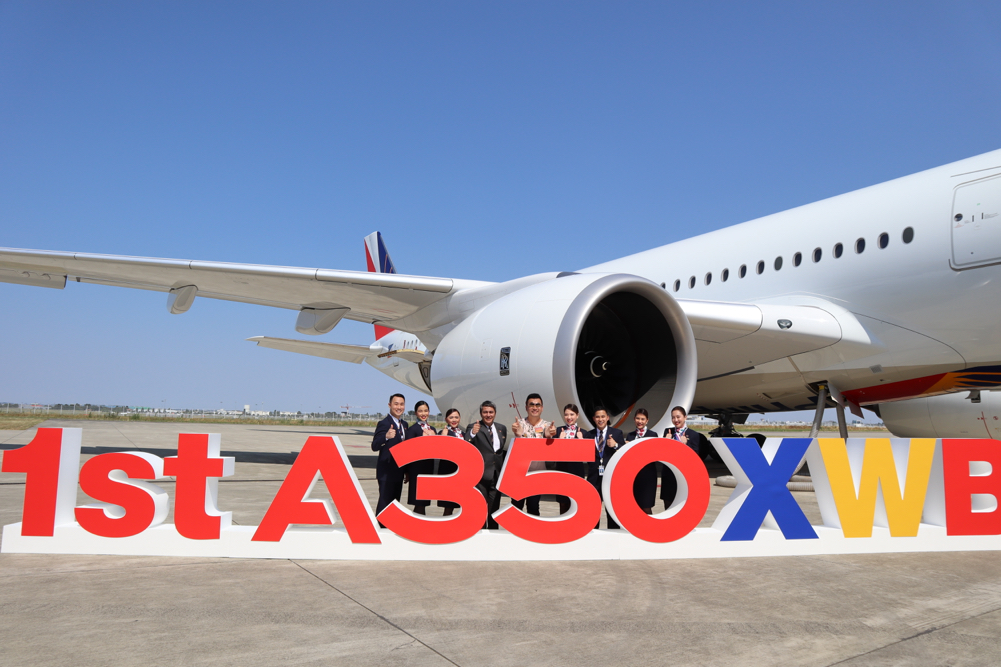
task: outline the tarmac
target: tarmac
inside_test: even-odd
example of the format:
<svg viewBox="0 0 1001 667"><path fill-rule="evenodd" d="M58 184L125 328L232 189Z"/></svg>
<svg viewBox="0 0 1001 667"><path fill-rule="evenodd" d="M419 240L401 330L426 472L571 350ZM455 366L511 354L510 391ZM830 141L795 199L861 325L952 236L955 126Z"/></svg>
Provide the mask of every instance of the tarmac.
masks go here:
<svg viewBox="0 0 1001 667"><path fill-rule="evenodd" d="M0 665L459 665L463 667L505 665L988 665L1001 663L1001 567L998 553L979 552L656 561L415 563L0 554ZM236 457L236 474L219 483L219 507L233 512L234 524L257 525L308 435L339 435L373 508L377 493L370 429L229 425L188 426L182 423L51 421L41 426L82 426L84 459L108 451L144 451L163 456L175 453L178 432L220 432L223 454ZM0 524L20 522L25 475L0 472ZM29 443L34 430L0 432L0 451ZM705 525L709 525L732 490L714 486ZM813 493L798 491L794 495L812 522L821 522ZM719 464L710 466L711 477L728 472ZM556 514L555 503L542 503L544 514ZM157 483L173 496L173 483ZM322 484L312 496L323 497Z"/></svg>

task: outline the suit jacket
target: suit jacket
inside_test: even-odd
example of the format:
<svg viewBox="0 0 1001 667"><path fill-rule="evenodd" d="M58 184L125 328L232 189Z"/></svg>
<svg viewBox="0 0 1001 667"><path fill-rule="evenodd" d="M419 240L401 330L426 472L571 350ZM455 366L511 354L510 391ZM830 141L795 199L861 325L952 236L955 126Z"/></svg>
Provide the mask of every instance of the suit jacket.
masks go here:
<svg viewBox="0 0 1001 667"><path fill-rule="evenodd" d="M600 463L607 467L609 461L618 450L618 448L624 445L626 441L622 431L619 429L608 426L605 431L606 435L606 443L610 439L614 439L618 446L614 448L606 444L604 448ZM594 440L597 434L597 429L585 433L585 437L591 440L594 457L593 461L589 464L588 469L587 478L595 487L600 489L601 483L601 477L599 474L599 463L598 450Z"/></svg>
<svg viewBox="0 0 1001 667"><path fill-rule="evenodd" d="M391 447L401 442L405 439L405 433L408 427L407 421L401 419L400 421L402 428L398 429L394 438L388 440L386 435L390 428L395 426L392 417L388 415L378 423L376 429L371 446L372 450L379 453L377 468L383 467L389 465L392 470L398 468L390 452Z"/></svg>
<svg viewBox="0 0 1001 667"><path fill-rule="evenodd" d="M483 457L484 463L484 471L481 483L493 485L501 469L506 451L505 447L507 438L507 431L504 425L494 421L493 425L497 431L500 447L498 451L494 453L492 436L484 422L481 420L468 425L465 432L467 440L477 447ZM480 431L474 435L470 432L476 423L480 423Z"/></svg>
<svg viewBox="0 0 1001 667"><path fill-rule="evenodd" d="M702 448L710 446L704 435L688 427L685 432L688 440L687 444L701 459L705 450ZM669 427L664 430L663 438L675 439L675 435L676 429L673 427Z"/></svg>

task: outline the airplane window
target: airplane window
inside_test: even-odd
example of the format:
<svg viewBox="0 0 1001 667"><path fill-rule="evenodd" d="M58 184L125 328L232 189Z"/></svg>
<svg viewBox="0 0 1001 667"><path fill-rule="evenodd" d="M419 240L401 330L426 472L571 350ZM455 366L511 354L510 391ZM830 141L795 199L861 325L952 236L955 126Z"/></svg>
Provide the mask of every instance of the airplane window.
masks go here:
<svg viewBox="0 0 1001 667"><path fill-rule="evenodd" d="M759 261L757 264L756 269L756 273L760 275L764 272L765 265L763 261Z"/></svg>
<svg viewBox="0 0 1001 667"><path fill-rule="evenodd" d="M747 269L746 265L742 265L739 269L739 277L741 278L745 277Z"/></svg>
<svg viewBox="0 0 1001 667"><path fill-rule="evenodd" d="M907 227L903 232L902 239L905 244L909 244L913 240L914 236L914 231L912 227Z"/></svg>
<svg viewBox="0 0 1001 667"><path fill-rule="evenodd" d="M843 253L843 246L840 242L834 245L833 253L835 258L840 258Z"/></svg>
<svg viewBox="0 0 1001 667"><path fill-rule="evenodd" d="M709 285L710 284L712 280L712 276L711 272L710 272L705 275L704 281L705 285Z"/></svg>
<svg viewBox="0 0 1001 667"><path fill-rule="evenodd" d="M725 283L728 279L729 275L729 271L728 269L724 269L721 273L721 281Z"/></svg>
<svg viewBox="0 0 1001 667"><path fill-rule="evenodd" d="M781 256L780 256L775 259L774 264L774 269L777 271L781 269L783 265L783 260Z"/></svg>
<svg viewBox="0 0 1001 667"><path fill-rule="evenodd" d="M855 252L860 255L865 250L865 242L864 238L859 238L855 244Z"/></svg>
<svg viewBox="0 0 1001 667"><path fill-rule="evenodd" d="M802 261L802 255L800 252L796 252L798 253L795 253L793 258L794 266L798 267L799 266L801 265Z"/></svg>
<svg viewBox="0 0 1001 667"><path fill-rule="evenodd" d="M676 280L674 284L674 292L678 292L680 290L681 284L680 280Z"/></svg>
<svg viewBox="0 0 1001 667"><path fill-rule="evenodd" d="M691 276L689 280L689 287L690 289L694 288L695 284L696 284L696 280L695 276Z"/></svg>
<svg viewBox="0 0 1001 667"><path fill-rule="evenodd" d="M884 249L888 246L889 240L889 235L884 232L878 238L878 244L880 249Z"/></svg>
<svg viewBox="0 0 1001 667"><path fill-rule="evenodd" d="M666 289L666 283L662 282L661 285L662 288L665 289Z"/></svg>
<svg viewBox="0 0 1001 667"><path fill-rule="evenodd" d="M813 252L813 262L816 262L815 263L820 261L822 257L822 252L821 248L817 247Z"/></svg>

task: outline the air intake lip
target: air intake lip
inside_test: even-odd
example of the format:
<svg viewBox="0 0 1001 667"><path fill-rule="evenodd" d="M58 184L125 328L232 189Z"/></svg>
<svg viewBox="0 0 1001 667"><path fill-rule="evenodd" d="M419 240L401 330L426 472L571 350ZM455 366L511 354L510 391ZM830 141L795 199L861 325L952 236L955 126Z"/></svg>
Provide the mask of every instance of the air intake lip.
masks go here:
<svg viewBox="0 0 1001 667"><path fill-rule="evenodd" d="M588 423L592 410L599 405L607 409L614 423L621 423L639 406L650 410L651 424L658 427L673 405L690 406L694 398L697 379L697 355L694 337L689 321L676 301L656 284L639 277L625 274L610 274L593 281L580 292L568 309L558 330L553 359L554 388L559 404L574 403L580 406ZM602 373L594 374L595 360L601 356Z"/></svg>

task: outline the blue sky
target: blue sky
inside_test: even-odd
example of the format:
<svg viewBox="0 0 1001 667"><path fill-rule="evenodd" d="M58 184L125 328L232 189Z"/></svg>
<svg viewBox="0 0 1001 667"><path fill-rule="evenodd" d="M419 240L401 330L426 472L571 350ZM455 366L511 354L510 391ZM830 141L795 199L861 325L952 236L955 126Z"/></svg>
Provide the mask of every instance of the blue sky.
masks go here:
<svg viewBox="0 0 1001 667"><path fill-rule="evenodd" d="M1001 71L996 56L1001 8L997 3L414 3L114 3L4 2L0 4L0 246L347 269L364 269L362 237L382 230L400 272L500 281L528 274L590 265L1001 147ZM201 300L183 317L167 314L164 295L77 284L59 291L0 284L0 401L86 401L114 404L328 410L347 404L380 408L398 385L371 369L256 348L242 339L254 335L296 337L293 312ZM321 340L368 344L372 327L346 321Z"/></svg>

